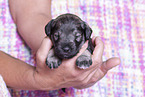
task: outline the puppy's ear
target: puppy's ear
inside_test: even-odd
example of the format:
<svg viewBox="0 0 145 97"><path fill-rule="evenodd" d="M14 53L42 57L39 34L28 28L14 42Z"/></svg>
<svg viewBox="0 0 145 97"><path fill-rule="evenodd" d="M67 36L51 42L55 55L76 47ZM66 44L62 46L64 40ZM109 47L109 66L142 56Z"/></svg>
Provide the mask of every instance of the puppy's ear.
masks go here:
<svg viewBox="0 0 145 97"><path fill-rule="evenodd" d="M48 22L48 23L45 27L45 32L47 36L51 36L50 35L53 25L54 19L52 19L52 20Z"/></svg>
<svg viewBox="0 0 145 97"><path fill-rule="evenodd" d="M88 40L90 39L92 32L92 30L87 23L83 22L82 25L82 27L85 31L84 36L85 34L85 39Z"/></svg>

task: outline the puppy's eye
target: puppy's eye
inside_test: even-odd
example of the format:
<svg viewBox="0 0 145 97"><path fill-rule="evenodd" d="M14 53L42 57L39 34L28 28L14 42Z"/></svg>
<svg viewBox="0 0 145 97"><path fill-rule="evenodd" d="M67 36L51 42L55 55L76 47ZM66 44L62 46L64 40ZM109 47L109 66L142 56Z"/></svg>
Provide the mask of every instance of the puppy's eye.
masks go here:
<svg viewBox="0 0 145 97"><path fill-rule="evenodd" d="M54 34L54 40L57 41L59 37L59 33L57 32L55 33Z"/></svg>
<svg viewBox="0 0 145 97"><path fill-rule="evenodd" d="M81 33L76 33L75 37L76 35L76 41L79 42L80 42L82 37Z"/></svg>

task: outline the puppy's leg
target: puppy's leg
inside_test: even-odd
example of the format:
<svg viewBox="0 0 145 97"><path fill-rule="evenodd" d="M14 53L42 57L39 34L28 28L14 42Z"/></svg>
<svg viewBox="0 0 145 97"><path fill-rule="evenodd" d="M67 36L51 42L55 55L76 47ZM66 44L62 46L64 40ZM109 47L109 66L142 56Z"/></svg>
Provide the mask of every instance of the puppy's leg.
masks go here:
<svg viewBox="0 0 145 97"><path fill-rule="evenodd" d="M77 58L76 63L77 67L79 67L81 69L85 69L89 67L91 64L92 66L92 61L91 54L87 49L84 53Z"/></svg>
<svg viewBox="0 0 145 97"><path fill-rule="evenodd" d="M54 54L54 49L51 49L48 54L46 61L46 65L51 69L58 68L58 65L59 67L61 63L61 59L60 59L56 56Z"/></svg>

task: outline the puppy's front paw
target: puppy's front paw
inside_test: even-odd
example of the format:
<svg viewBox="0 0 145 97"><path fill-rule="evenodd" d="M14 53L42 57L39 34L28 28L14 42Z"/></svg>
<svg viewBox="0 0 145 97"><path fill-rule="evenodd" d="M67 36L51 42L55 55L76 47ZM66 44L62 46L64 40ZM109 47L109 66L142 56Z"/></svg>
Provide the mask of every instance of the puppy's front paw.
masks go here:
<svg viewBox="0 0 145 97"><path fill-rule="evenodd" d="M77 68L78 67L81 69L85 69L89 67L91 64L92 66L92 61L91 57L84 55L82 55L78 57L76 61Z"/></svg>
<svg viewBox="0 0 145 97"><path fill-rule="evenodd" d="M61 63L61 60L55 57L50 57L52 58L47 57L46 61L46 65L51 69L54 69L59 67Z"/></svg>

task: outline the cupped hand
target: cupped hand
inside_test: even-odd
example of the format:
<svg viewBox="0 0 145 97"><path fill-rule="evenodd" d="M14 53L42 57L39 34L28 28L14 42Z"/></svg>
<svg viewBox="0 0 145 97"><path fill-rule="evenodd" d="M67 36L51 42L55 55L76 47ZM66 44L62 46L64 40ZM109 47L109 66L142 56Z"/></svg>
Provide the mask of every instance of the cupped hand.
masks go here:
<svg viewBox="0 0 145 97"><path fill-rule="evenodd" d="M92 41L95 47L92 57L92 61L93 61L92 65L88 68L83 70L84 69L79 69L76 65L76 60L86 49L88 45L88 42L85 43L82 47L78 54L74 57L70 59L64 60L63 60L61 65L56 69L50 69L45 63L46 58L49 50L51 49L52 45L51 41L47 36L42 42L41 46L38 50L36 54L36 58L37 64L36 68L34 72L34 78L37 85L37 89L46 90L53 90L62 88L73 87L79 89L81 89L89 87L93 85L97 82L102 78L103 78L107 71L121 63L119 58L111 58L106 61L102 62L102 57L104 49L104 45L100 38L96 37L93 37Z"/></svg>

